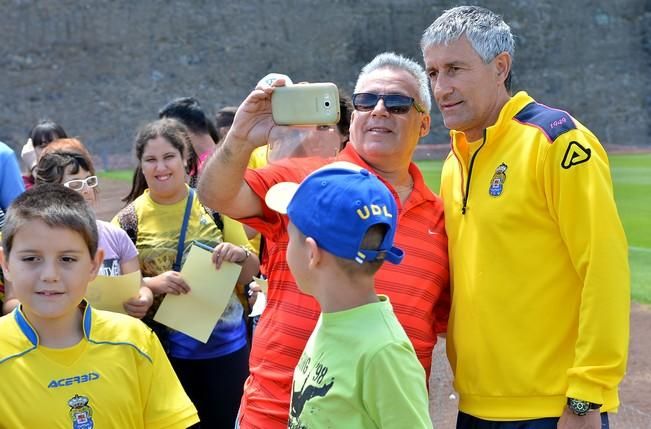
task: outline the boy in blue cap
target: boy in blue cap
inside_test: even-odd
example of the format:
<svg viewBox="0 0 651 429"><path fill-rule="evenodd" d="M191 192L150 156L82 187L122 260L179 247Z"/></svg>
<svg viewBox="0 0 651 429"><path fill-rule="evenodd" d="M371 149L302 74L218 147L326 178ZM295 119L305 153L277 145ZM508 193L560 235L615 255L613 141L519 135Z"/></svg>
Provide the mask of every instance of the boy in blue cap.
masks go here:
<svg viewBox="0 0 651 429"><path fill-rule="evenodd" d="M385 260L398 265L403 257L403 251L393 246L398 214L395 199L388 189L376 176L353 164L338 162L315 171L300 184L284 182L273 186L266 195L266 203L272 209L289 216L287 258L290 269L302 291L315 297L321 306L321 315L295 370L288 428L356 427L361 428L431 428L424 371L407 336L394 314L388 297L375 294L374 275Z"/></svg>

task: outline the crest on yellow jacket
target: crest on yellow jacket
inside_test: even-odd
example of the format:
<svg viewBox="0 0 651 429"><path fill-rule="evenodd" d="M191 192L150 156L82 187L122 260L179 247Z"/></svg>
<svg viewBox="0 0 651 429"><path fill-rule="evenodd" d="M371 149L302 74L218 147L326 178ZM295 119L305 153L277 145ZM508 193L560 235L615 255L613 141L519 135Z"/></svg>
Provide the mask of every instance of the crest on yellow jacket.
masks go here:
<svg viewBox="0 0 651 429"><path fill-rule="evenodd" d="M506 175L505 173L508 167L505 163L501 163L497 168L491 180L491 183L489 189L489 194L494 197L500 196L503 191L504 182L506 181Z"/></svg>
<svg viewBox="0 0 651 429"><path fill-rule="evenodd" d="M75 394L68 402L70 409L69 413L73 424L72 429L94 429L94 422L92 418L93 413L91 408L88 404L90 399L87 397Z"/></svg>

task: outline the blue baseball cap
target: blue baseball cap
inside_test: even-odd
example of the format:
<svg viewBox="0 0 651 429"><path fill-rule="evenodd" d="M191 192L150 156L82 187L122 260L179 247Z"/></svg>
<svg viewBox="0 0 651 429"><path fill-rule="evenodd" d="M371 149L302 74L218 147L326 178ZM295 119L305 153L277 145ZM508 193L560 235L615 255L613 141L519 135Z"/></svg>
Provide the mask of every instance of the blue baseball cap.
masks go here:
<svg viewBox="0 0 651 429"><path fill-rule="evenodd" d="M398 216L395 198L384 184L374 175L367 170L349 162L335 162L317 170L305 178L301 184L286 182L279 183L270 188L265 197L265 201L268 207L280 213L287 214L291 222L305 235L314 238L318 246L339 257L360 263L385 260L398 265L404 257L404 252L393 245ZM379 248L374 250L361 249L362 240L370 227L379 224L387 225L387 231Z"/></svg>

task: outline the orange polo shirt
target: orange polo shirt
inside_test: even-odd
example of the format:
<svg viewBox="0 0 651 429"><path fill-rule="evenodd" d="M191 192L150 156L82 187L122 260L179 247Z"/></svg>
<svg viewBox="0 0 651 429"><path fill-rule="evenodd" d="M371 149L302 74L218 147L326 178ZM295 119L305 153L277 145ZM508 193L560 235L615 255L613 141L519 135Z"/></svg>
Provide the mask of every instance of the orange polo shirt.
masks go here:
<svg viewBox="0 0 651 429"><path fill-rule="evenodd" d="M269 286L267 306L255 331L250 358L250 375L245 384L240 411L240 428L278 429L287 427L293 371L314 328L320 313L318 302L311 296L301 292L289 270L286 258L288 218L266 207L264 197L268 189L276 183L286 181L300 182L311 172L335 159L303 158L286 160L257 170L247 170L245 180L251 188L263 201L263 213L261 217L238 219L258 230L268 239L269 264L268 277ZM436 341L436 335L446 331L450 305L449 272L447 250L447 237L445 233L442 201L426 187L418 167L412 163L408 169L414 181L414 189L403 206L392 186L385 182L396 198L399 209L398 226L394 244L405 251L405 257L400 265L385 263L376 275L376 291L390 297L395 314L412 342L419 360L425 369L428 381L432 360L432 351ZM338 156L336 160L350 161L373 172L372 168L362 160L349 144Z"/></svg>

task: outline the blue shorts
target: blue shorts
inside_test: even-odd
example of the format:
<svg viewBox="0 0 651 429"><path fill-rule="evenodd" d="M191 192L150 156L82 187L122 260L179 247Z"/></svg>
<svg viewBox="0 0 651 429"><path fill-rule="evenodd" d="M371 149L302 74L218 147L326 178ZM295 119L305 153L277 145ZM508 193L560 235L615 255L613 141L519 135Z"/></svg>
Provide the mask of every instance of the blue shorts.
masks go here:
<svg viewBox="0 0 651 429"><path fill-rule="evenodd" d="M457 429L556 429L559 417L542 418L530 420L512 421L493 421L483 420L459 411L456 426ZM609 429L608 413L601 413L601 421L602 419L601 429Z"/></svg>

